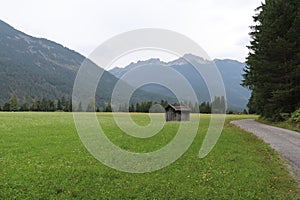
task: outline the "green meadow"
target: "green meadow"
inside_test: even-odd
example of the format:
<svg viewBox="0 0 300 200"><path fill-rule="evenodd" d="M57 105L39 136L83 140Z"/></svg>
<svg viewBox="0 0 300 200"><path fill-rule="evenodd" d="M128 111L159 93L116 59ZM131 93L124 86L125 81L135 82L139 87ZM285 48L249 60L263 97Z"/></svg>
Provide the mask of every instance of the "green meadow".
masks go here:
<svg viewBox="0 0 300 200"><path fill-rule="evenodd" d="M257 118L257 116L243 115L228 115L222 134L215 147L203 160L198 157L200 147L205 136L210 119L210 115L202 115L198 132L192 144L182 157L170 165L158 171L138 174L126 173L109 168L97 160L86 150L77 133L73 119L72 113L0 113L0 199L300 199L300 194L297 183L286 169L286 162L273 150L266 144L251 134L245 132L229 123L232 119ZM179 124L175 122L166 123L163 129L156 135L148 139L134 138L122 132L113 120L111 113L96 113L99 121L108 138L115 144L124 149L136 152L148 152L156 150L168 144L176 134ZM147 125L149 121L148 114L132 114L133 121L141 125Z"/></svg>

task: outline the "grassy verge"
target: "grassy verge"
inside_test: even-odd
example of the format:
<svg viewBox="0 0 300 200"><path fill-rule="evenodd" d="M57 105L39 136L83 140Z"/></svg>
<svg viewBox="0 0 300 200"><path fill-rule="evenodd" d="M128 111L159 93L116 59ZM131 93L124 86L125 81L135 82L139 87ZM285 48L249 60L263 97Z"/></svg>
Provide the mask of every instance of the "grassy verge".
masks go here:
<svg viewBox="0 0 300 200"><path fill-rule="evenodd" d="M281 122L271 122L262 118L258 118L257 121L258 121L265 124L275 126L281 128L287 129L299 132L300 134L300 127L297 127L297 125L287 121Z"/></svg>
<svg viewBox="0 0 300 200"><path fill-rule="evenodd" d="M245 115L232 115L228 116L221 136L217 144L210 154L202 160L197 157L209 123L209 115L202 115L198 133L193 143L184 155L168 167L151 173L137 174L130 174L114 170L100 163L89 154L82 144L76 131L71 113L0 113L0 199L300 199L300 193L296 182L286 170L278 154L256 137L240 130L227 122L233 119L249 118ZM162 131L148 140L131 138L125 134L116 126L110 113L99 113L97 116L103 129L107 131L107 136L116 144L125 149L138 152L151 151L161 147L168 143L174 137L178 125L174 122L168 123ZM134 122L146 125L149 119L146 114L133 114Z"/></svg>

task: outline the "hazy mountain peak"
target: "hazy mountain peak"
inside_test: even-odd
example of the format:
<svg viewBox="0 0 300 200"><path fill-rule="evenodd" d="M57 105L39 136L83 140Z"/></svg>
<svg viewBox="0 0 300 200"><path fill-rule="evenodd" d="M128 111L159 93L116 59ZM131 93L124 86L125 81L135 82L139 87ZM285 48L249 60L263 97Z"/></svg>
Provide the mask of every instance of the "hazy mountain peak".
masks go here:
<svg viewBox="0 0 300 200"><path fill-rule="evenodd" d="M195 60L197 62L201 64L205 64L210 62L210 61L202 57L194 55L194 54L189 53L187 54L186 54L182 57L188 60Z"/></svg>
<svg viewBox="0 0 300 200"><path fill-rule="evenodd" d="M207 64L211 61L209 61L199 56L194 55L190 53L186 54L182 57L175 60L169 62L164 65L169 66L181 66L189 64L189 62L195 62L199 64Z"/></svg>
<svg viewBox="0 0 300 200"><path fill-rule="evenodd" d="M144 61L139 61L136 63L132 63L124 68L115 68L109 71L117 77L120 78L126 73L132 69L141 65L152 64L154 63L163 67L169 67L179 72L189 81L191 85L195 90L201 103L201 101L209 101L209 96L204 80L194 68L188 61L196 62L200 65L207 66L209 67L212 61L207 60L201 57L190 54L185 54L184 56L175 60L168 62L163 62L158 59L151 59ZM228 101L228 108L236 110L243 110L246 106L250 93L247 89L242 87L240 84L242 80L242 75L245 64L235 60L225 59L223 60L219 59L215 59L214 61L223 79L224 83ZM155 87L150 86L147 91L149 92L156 93L166 94L168 92L161 88ZM181 82L177 80L172 81L178 81L178 85Z"/></svg>
<svg viewBox="0 0 300 200"><path fill-rule="evenodd" d="M160 59L158 58L150 58L150 59L143 61L138 61L137 64L141 63L145 63L152 64L161 63Z"/></svg>

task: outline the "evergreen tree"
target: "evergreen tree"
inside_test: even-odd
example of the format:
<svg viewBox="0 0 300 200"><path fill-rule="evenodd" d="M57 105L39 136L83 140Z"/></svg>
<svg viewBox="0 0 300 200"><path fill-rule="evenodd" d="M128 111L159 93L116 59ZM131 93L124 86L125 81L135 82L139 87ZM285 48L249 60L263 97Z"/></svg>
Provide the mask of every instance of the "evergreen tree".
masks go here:
<svg viewBox="0 0 300 200"><path fill-rule="evenodd" d="M11 98L9 99L10 111L18 111L18 99L16 94L14 93L13 93Z"/></svg>
<svg viewBox="0 0 300 200"><path fill-rule="evenodd" d="M286 112L291 113L299 107L300 99L300 37L300 0L266 0L265 4L256 9L258 13L254 18L256 25L251 27L252 31L250 34L252 40L249 47L250 52L246 62L248 66L246 68L244 76L243 86L249 87L252 91L252 95L249 101L249 113L256 112L267 118L275 120L280 120L280 113Z"/></svg>
<svg viewBox="0 0 300 200"><path fill-rule="evenodd" d="M164 108L168 106L168 101L161 100L161 103L159 103L163 106L161 107L165 107Z"/></svg>
<svg viewBox="0 0 300 200"><path fill-rule="evenodd" d="M56 110L55 104L53 100L48 100L48 107L49 105L48 111L55 112L53 111L57 111Z"/></svg>
<svg viewBox="0 0 300 200"><path fill-rule="evenodd" d="M40 109L39 110L44 112L48 111L48 100L46 98L42 98L42 100L40 104Z"/></svg>
<svg viewBox="0 0 300 200"><path fill-rule="evenodd" d="M141 107L139 103L137 101L136 106L136 112L141 112Z"/></svg>
<svg viewBox="0 0 300 200"><path fill-rule="evenodd" d="M129 108L129 112L135 112L134 104L131 104Z"/></svg>
<svg viewBox="0 0 300 200"><path fill-rule="evenodd" d="M69 112L72 112L73 108L72 99L69 99L69 105L68 103L69 110L68 108Z"/></svg>
<svg viewBox="0 0 300 200"><path fill-rule="evenodd" d="M63 110L66 112L71 112L72 110L72 100L70 99L66 101L65 100L65 105Z"/></svg>
<svg viewBox="0 0 300 200"><path fill-rule="evenodd" d="M40 109L40 103L37 97L35 97L33 102L32 109L34 111L39 111Z"/></svg>
<svg viewBox="0 0 300 200"><path fill-rule="evenodd" d="M27 93L24 97L24 102L21 108L22 111L29 111L30 107L30 98L28 94Z"/></svg>
<svg viewBox="0 0 300 200"><path fill-rule="evenodd" d="M225 107L225 99L222 95L222 97L215 97L214 102L213 100L212 105L213 113L225 113L226 108Z"/></svg>
<svg viewBox="0 0 300 200"><path fill-rule="evenodd" d="M82 108L82 104L83 103L79 102L77 112L82 112L83 111Z"/></svg>
<svg viewBox="0 0 300 200"><path fill-rule="evenodd" d="M9 103L5 103L3 107L3 111L10 111L11 109L10 108L10 104Z"/></svg>
<svg viewBox="0 0 300 200"><path fill-rule="evenodd" d="M191 101L189 101L188 106L191 110L193 113L194 108L193 110L193 105Z"/></svg>
<svg viewBox="0 0 300 200"><path fill-rule="evenodd" d="M61 99L61 110L65 110L66 105L66 101L64 95Z"/></svg>
<svg viewBox="0 0 300 200"><path fill-rule="evenodd" d="M58 111L62 111L63 109L61 102L61 100L59 98L57 101L57 109Z"/></svg>
<svg viewBox="0 0 300 200"><path fill-rule="evenodd" d="M112 107L110 102L109 102L106 107L105 110L105 112L112 112Z"/></svg>
<svg viewBox="0 0 300 200"><path fill-rule="evenodd" d="M91 98L87 107L86 111L89 112L94 112L95 110L95 102L93 98Z"/></svg>
<svg viewBox="0 0 300 200"><path fill-rule="evenodd" d="M211 107L209 103L210 102L204 102L200 104L199 108L199 112L201 113L205 113L206 114L211 113Z"/></svg>
<svg viewBox="0 0 300 200"><path fill-rule="evenodd" d="M193 107L192 110L193 113L199 113L199 104L196 102Z"/></svg>

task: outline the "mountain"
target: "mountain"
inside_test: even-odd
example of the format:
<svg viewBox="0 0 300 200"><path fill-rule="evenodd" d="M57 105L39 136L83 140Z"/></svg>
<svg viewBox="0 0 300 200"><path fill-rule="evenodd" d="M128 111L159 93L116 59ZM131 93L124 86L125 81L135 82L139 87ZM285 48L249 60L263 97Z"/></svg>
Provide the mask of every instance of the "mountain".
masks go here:
<svg viewBox="0 0 300 200"><path fill-rule="evenodd" d="M190 54L185 54L182 58L169 62L164 62L154 58L144 61L139 61L135 63L130 64L124 68L113 68L110 72L118 78L122 78L122 76L131 70L135 69L141 66L149 66L157 65L163 67L169 67L175 70L184 76L188 81L191 85L195 92L198 98L199 102L210 101L209 97L209 93L204 80L200 75L195 69L186 59L192 60L196 62L203 67L210 67L212 61L208 61L200 57ZM227 98L228 109L238 110L240 111L247 107L246 105L250 96L250 91L240 85L242 80L242 75L245 64L234 60L227 59L223 60L219 59L215 59L214 61L223 79L224 84ZM164 94L167 95L171 95L171 92L167 89L163 87L156 85L151 85L143 87L143 90L154 93ZM177 86L180 88L181 82L176 80L170 80L173 78L165 76L164 78L168 78L170 82L178 82Z"/></svg>
<svg viewBox="0 0 300 200"><path fill-rule="evenodd" d="M57 99L63 97L70 98L72 94L73 86L76 75L82 63L86 58L82 55L61 45L46 39L33 37L15 29L6 23L0 20L0 101L0 105L7 101L11 97L12 93L16 93L20 100L22 101L24 95L28 94L32 100L35 96L39 98L45 97L49 99ZM96 98L97 106L101 106L110 101L110 97L113 89L118 79L105 70L97 89ZM153 94L138 90L133 97L134 101L158 100L163 99L169 99L165 95ZM97 66L101 71L103 69Z"/></svg>
<svg viewBox="0 0 300 200"><path fill-rule="evenodd" d="M229 107L233 109L242 108L246 108L249 99L251 95L251 92L247 89L241 86L240 83L241 85L243 79L242 74L244 73L244 69L246 65L246 64L235 60L227 59L215 59L214 62L218 68L220 72L224 82L227 98Z"/></svg>
<svg viewBox="0 0 300 200"><path fill-rule="evenodd" d="M15 92L21 101L24 95L28 94L32 100L35 96L39 98L45 97L49 99L57 99L63 97L70 98L72 94L73 86L76 75L82 63L86 58L82 55L61 45L46 39L33 37L15 29L6 23L0 20L0 105L7 101ZM113 89L121 76L136 66L145 65L157 65L172 68L181 73L189 81L196 92L199 101L208 101L208 91L203 80L191 65L185 60L188 56L205 67L207 61L199 57L187 53L184 58L180 58L171 62L163 62L158 59L152 59L131 64L124 68L114 68L109 72L105 71L101 79L97 89L96 98L97 106L102 106L109 102ZM250 94L246 89L240 86L242 70L245 64L232 60L214 60L223 77L226 89L229 107L237 110L245 108ZM143 101L159 101L162 99L171 102L175 102L175 96L171 91L163 87L156 85L150 84L142 87L135 91L131 100L134 102ZM155 74L165 79L165 74ZM127 83L122 82L122 85L130 87ZM100 70L105 70L101 68L92 63L96 67Z"/></svg>
<svg viewBox="0 0 300 200"><path fill-rule="evenodd" d="M70 96L76 73L85 57L78 53L49 40L39 38L35 38L19 31L2 21L0 21L0 80L1 78L0 86L1 90L0 97L1 102L5 101L9 98L11 93L14 92L21 97L26 94L32 96L45 97L54 99L64 96Z"/></svg>

